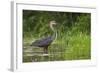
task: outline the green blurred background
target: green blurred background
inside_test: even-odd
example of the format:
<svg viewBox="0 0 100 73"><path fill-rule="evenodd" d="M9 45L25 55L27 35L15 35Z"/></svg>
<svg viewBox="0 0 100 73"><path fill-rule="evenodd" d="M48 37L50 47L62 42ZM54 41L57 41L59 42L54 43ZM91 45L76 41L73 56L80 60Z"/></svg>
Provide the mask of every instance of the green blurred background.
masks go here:
<svg viewBox="0 0 100 73"><path fill-rule="evenodd" d="M27 10L23 10L23 62L31 62L50 61L68 60L80 60L91 59L91 14L89 13L85 13L63 12L44 11L39 11ZM38 39L45 38L46 36L50 36L52 33L52 32L49 26L49 22L52 20L55 20L57 23L57 27L55 28L57 31L57 35L58 33L57 39L51 44L49 48L49 52L50 56L46 57L42 56L31 55L35 53L35 51L42 51L42 49L40 49L32 47L32 48L31 52L25 52L26 50L30 50L29 45L34 41ZM27 56L27 54L32 54L29 56ZM36 54L38 54L37 52Z"/></svg>

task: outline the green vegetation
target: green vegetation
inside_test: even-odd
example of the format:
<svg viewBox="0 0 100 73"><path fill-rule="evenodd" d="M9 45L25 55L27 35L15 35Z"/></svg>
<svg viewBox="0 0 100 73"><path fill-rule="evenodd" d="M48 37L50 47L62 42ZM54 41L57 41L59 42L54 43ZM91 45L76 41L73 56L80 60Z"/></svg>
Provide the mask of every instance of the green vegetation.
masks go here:
<svg viewBox="0 0 100 73"><path fill-rule="evenodd" d="M24 56L23 58L23 62L32 62L32 60L36 61L53 61L58 60L56 61L63 60L73 60L90 59L91 57L91 14L89 13L80 13L64 12L60 12L44 11L37 11L27 10L23 10L23 48L24 46L23 51L24 49L23 54L25 55L24 51L30 49L28 46L34 41L38 39L43 38L52 34L52 32L49 26L49 22L52 20L55 20L57 23L57 27L54 28L56 29L58 34L57 38L49 47L49 54L51 54L51 55L47 57L39 56L31 56L33 57L28 56ZM32 50L33 52L37 51L41 51L43 49L35 49L33 46ZM31 54L33 54L32 52Z"/></svg>

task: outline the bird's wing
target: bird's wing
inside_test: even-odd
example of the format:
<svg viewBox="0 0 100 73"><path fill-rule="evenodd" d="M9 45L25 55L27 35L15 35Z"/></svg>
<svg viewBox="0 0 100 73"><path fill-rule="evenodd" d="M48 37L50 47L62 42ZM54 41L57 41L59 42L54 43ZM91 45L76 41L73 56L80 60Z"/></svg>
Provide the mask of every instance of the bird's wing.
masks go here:
<svg viewBox="0 0 100 73"><path fill-rule="evenodd" d="M53 40L51 36L45 38L44 39L38 40L37 40L31 44L34 46L36 46L43 47L48 45L51 44L51 43Z"/></svg>

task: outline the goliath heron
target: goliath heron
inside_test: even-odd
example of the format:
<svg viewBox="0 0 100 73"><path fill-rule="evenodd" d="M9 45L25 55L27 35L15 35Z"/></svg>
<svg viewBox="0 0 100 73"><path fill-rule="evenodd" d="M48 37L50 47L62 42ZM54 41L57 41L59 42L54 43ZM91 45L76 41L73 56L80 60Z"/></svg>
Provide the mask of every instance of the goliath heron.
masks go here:
<svg viewBox="0 0 100 73"><path fill-rule="evenodd" d="M52 31L53 31L53 35L52 35L48 37L42 38L44 39L37 40L34 42L32 42L31 46L33 46L40 47L44 49L44 53L47 54L48 54L48 46L50 46L50 45L57 37L57 33L53 26L55 26L57 24L56 21L52 20L54 21L50 21L49 25Z"/></svg>

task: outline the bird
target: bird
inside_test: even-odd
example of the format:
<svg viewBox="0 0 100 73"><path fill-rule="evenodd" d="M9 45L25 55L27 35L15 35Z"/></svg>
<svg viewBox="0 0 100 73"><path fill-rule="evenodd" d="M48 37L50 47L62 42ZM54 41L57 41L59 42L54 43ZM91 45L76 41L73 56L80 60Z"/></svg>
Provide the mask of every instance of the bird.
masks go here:
<svg viewBox="0 0 100 73"><path fill-rule="evenodd" d="M47 37L37 40L36 40L33 42L32 43L30 46L33 46L43 48L45 54L48 54L48 48L55 39L56 41L57 36L57 32L54 28L54 26L58 25L57 24L55 20L53 20L49 22L49 26L51 29L53 33L54 34L50 35Z"/></svg>

